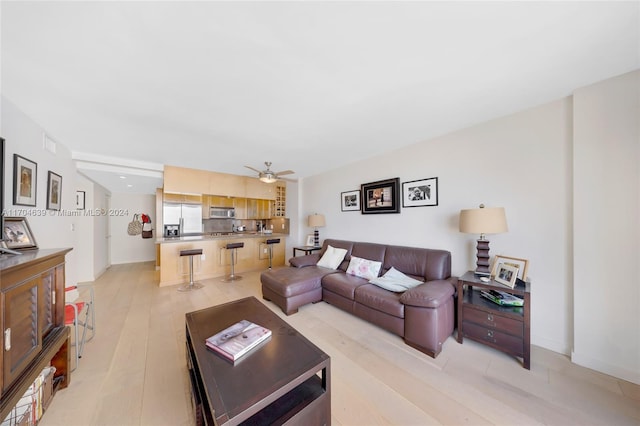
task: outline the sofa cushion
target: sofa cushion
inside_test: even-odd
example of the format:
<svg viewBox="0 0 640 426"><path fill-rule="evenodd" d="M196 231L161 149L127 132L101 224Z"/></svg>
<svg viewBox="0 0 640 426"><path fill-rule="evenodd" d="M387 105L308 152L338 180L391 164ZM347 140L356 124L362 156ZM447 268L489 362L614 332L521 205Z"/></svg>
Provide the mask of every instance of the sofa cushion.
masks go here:
<svg viewBox="0 0 640 426"><path fill-rule="evenodd" d="M322 280L322 288L337 294L350 300L354 300L355 289L360 286L368 284L368 280L342 272L338 272L325 276Z"/></svg>
<svg viewBox="0 0 640 426"><path fill-rule="evenodd" d="M410 277L397 270L392 266L383 276L372 279L369 282L382 288L394 292L403 292L407 290L423 283L424 282Z"/></svg>
<svg viewBox="0 0 640 426"><path fill-rule="evenodd" d="M396 293L390 292L372 284L367 284L358 287L355 291L355 301L363 305L381 312L401 318L404 318L404 306L400 301L400 294Z"/></svg>
<svg viewBox="0 0 640 426"><path fill-rule="evenodd" d="M336 248L330 245L328 245L325 252L318 262L317 266L323 267L331 269L337 269L340 265L344 259L348 251L345 249Z"/></svg>
<svg viewBox="0 0 640 426"><path fill-rule="evenodd" d="M356 256L352 256L348 267L346 273L370 280L378 277L382 262L365 259Z"/></svg>

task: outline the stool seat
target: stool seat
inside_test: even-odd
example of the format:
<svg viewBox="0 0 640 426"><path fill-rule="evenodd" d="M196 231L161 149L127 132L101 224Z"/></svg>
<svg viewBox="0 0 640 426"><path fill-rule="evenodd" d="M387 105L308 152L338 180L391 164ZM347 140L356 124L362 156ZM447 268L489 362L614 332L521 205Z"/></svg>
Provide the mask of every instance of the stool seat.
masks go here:
<svg viewBox="0 0 640 426"><path fill-rule="evenodd" d="M203 253L203 249L191 249L189 250L181 250L179 254L181 255L179 256L187 256L202 255Z"/></svg>
<svg viewBox="0 0 640 426"><path fill-rule="evenodd" d="M273 238L271 239L267 239L265 243L268 245L269 257L269 270L273 269L272 268L273 247L273 244L279 244L280 242L280 238Z"/></svg>
<svg viewBox="0 0 640 426"><path fill-rule="evenodd" d="M235 266L236 250L244 247L244 242L236 242L232 243L228 243L225 247L227 250L231 250L231 274L225 277L220 281L227 282L231 282L236 281L242 279L242 277L235 274Z"/></svg>
<svg viewBox="0 0 640 426"><path fill-rule="evenodd" d="M194 282L193 273L193 256L201 256L203 253L203 249L187 249L179 251L179 256L184 257L186 256L189 257L189 282L179 287L178 291L183 292L190 291L204 287L201 284Z"/></svg>

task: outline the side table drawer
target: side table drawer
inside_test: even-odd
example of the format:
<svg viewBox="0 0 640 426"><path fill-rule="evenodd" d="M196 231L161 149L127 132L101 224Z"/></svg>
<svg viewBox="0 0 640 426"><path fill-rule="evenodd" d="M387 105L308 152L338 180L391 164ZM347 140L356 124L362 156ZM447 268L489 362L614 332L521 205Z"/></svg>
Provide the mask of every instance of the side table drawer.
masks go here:
<svg viewBox="0 0 640 426"><path fill-rule="evenodd" d="M516 356L522 357L524 352L524 344L523 339L502 332L497 330L481 326L477 324L463 321L464 336L473 339L490 343L490 344Z"/></svg>
<svg viewBox="0 0 640 426"><path fill-rule="evenodd" d="M496 314L483 311L465 306L464 309L464 320L476 323L488 327L500 330L500 331L514 335L519 337L523 336L524 329L523 322L513 319L500 316Z"/></svg>

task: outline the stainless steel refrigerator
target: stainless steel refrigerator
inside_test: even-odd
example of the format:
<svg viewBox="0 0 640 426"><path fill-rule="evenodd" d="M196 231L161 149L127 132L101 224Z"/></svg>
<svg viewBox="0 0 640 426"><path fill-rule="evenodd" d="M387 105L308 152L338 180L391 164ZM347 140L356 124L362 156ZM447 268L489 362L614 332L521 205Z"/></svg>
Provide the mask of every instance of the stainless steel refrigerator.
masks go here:
<svg viewBox="0 0 640 426"><path fill-rule="evenodd" d="M164 203L163 208L163 218L164 224L178 224L180 227L180 235L184 236L201 234L203 232L202 215L202 204L197 204Z"/></svg>

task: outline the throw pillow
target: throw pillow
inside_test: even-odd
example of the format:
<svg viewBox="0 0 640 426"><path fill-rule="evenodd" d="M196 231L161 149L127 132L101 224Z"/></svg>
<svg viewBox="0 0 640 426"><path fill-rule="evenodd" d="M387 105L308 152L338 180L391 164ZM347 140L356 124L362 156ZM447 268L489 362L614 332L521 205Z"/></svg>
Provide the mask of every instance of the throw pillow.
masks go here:
<svg viewBox="0 0 640 426"><path fill-rule="evenodd" d="M394 292L403 292L407 290L423 283L422 281L409 277L393 267L382 276L371 280L369 282L387 290Z"/></svg>
<svg viewBox="0 0 640 426"><path fill-rule="evenodd" d="M375 261L370 260L352 256L348 267L346 272L353 275L367 279L372 279L377 278L381 267L381 262Z"/></svg>
<svg viewBox="0 0 640 426"><path fill-rule="evenodd" d="M328 245L326 250L321 259L318 261L317 266L325 267L331 269L337 269L340 265L346 255L347 251L346 249L335 248L330 245Z"/></svg>

